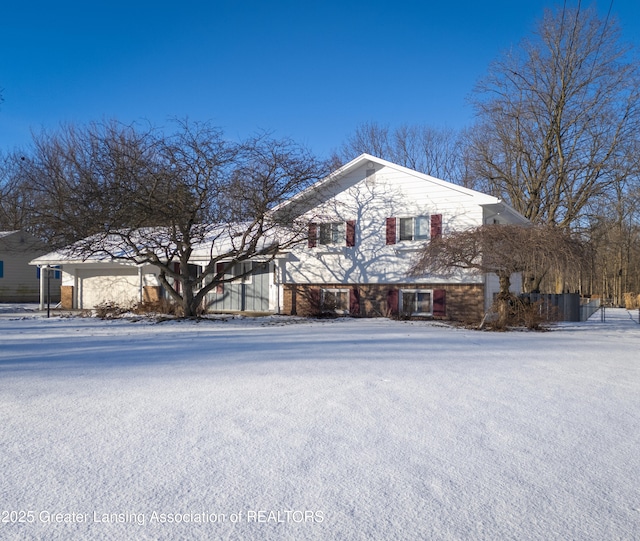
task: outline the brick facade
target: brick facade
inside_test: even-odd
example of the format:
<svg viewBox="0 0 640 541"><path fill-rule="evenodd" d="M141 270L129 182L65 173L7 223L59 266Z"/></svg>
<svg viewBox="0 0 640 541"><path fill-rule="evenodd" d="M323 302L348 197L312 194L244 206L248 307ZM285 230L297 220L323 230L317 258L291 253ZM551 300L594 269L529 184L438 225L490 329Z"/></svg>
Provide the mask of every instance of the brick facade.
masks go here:
<svg viewBox="0 0 640 541"><path fill-rule="evenodd" d="M360 311L359 315L363 317L389 317L393 315L389 305L390 291L402 289L442 289L446 291L445 317L450 320L470 322L480 322L484 314L484 284L476 284L378 284L348 285L332 284L316 284L312 285L284 285L283 313L289 315L311 316L319 314L320 308L320 290L324 288L344 288L357 291Z"/></svg>
<svg viewBox="0 0 640 541"><path fill-rule="evenodd" d="M154 303L160 301L162 297L161 294L161 286L143 286L143 302L148 303Z"/></svg>
<svg viewBox="0 0 640 541"><path fill-rule="evenodd" d="M62 309L69 310L73 309L74 286L61 286L61 305Z"/></svg>

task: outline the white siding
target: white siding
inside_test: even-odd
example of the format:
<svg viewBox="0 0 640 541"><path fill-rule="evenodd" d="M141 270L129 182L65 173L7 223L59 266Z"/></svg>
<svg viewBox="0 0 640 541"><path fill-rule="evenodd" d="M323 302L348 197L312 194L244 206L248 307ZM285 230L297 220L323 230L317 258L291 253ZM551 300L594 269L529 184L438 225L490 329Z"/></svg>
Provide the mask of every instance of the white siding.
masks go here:
<svg viewBox="0 0 640 541"><path fill-rule="evenodd" d="M142 298L142 286L158 286L156 267L148 265L141 268L113 263L74 265L63 266L62 285L74 287L74 307L80 309L92 309L105 302L113 302L123 306L139 302Z"/></svg>
<svg viewBox="0 0 640 541"><path fill-rule="evenodd" d="M483 218L483 210L476 196L468 190L440 181L425 179L423 175L416 176L400 170L378 164L375 179L366 179L366 170L370 168L366 163L323 189L322 201L316 200L317 206L307 211L306 216L310 222L319 222L356 220L356 247L299 246L294 250L285 267L285 282L290 283L407 283L409 270L418 250L425 241L405 241L386 246L386 219L390 217L405 217L441 214L443 232L481 225ZM472 273L462 273L454 278L429 276L410 278L410 282L458 282L477 283L483 280Z"/></svg>
<svg viewBox="0 0 640 541"><path fill-rule="evenodd" d="M140 301L140 281L137 268L110 269L108 275L100 270L86 270L78 272L78 282L79 308L84 309L92 308L104 302L114 302L120 305L124 306Z"/></svg>
<svg viewBox="0 0 640 541"><path fill-rule="evenodd" d="M489 310L494 302L495 296L500 292L500 286L498 277L495 273L486 274L485 281L485 310ZM522 273L513 273L510 278L510 291L516 295L522 293Z"/></svg>

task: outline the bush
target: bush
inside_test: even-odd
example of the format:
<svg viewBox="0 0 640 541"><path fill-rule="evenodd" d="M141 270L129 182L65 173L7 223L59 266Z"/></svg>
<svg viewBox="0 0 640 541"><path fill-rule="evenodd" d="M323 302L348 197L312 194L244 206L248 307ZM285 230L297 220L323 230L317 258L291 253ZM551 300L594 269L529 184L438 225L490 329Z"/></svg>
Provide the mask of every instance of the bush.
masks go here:
<svg viewBox="0 0 640 541"><path fill-rule="evenodd" d="M514 311L514 320L517 325L526 327L531 330L544 330L547 324L556 322L560 320L559 308L550 304L546 301L540 300L533 303L525 299L518 299Z"/></svg>
<svg viewBox="0 0 640 541"><path fill-rule="evenodd" d="M558 308L542 300L531 302L527 299L523 299L513 296L509 300L509 310L506 325L499 325L498 310L495 303L486 315L479 328L500 331L504 331L509 328L522 327L532 330L545 330L547 324L559 321L560 320Z"/></svg>
<svg viewBox="0 0 640 541"><path fill-rule="evenodd" d="M634 309L640 308L640 295L632 292L624 293L624 300L625 308L629 310Z"/></svg>
<svg viewBox="0 0 640 541"><path fill-rule="evenodd" d="M134 303L125 306L112 301L103 302L95 307L93 312L97 318L104 319L114 319L122 316L126 314L132 314L149 316L150 315L167 315L171 316L182 317L183 313L182 307L166 299Z"/></svg>
<svg viewBox="0 0 640 541"><path fill-rule="evenodd" d="M111 301L106 301L95 306L94 311L96 316L101 319L111 319L116 318L122 315L131 311L132 307L130 306L122 306L115 302Z"/></svg>
<svg viewBox="0 0 640 541"><path fill-rule="evenodd" d="M178 317L182 317L183 313L183 308L167 299L161 299L159 300L138 302L131 310L132 312L139 315L147 315L156 314L169 315Z"/></svg>

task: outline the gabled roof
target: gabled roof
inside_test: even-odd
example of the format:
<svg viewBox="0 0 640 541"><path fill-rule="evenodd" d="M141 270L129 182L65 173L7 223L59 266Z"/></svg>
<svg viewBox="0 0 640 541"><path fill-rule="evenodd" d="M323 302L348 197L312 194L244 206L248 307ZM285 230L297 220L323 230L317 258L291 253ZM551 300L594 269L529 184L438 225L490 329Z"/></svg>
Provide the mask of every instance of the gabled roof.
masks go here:
<svg viewBox="0 0 640 541"><path fill-rule="evenodd" d="M274 213L284 209L290 205L303 202L324 187L332 184L351 172L370 162L388 168L393 169L431 184L448 189L475 199L477 204L484 207L492 207L494 211L499 208L501 212L509 214L518 222L527 223L527 219L499 198L446 181L385 160L369 154L364 153L341 167L323 179L274 208Z"/></svg>
<svg viewBox="0 0 640 541"><path fill-rule="evenodd" d="M0 231L0 241L4 247L12 245L11 250L18 250L22 252L31 251L42 253L47 249L46 243L40 239L34 236L30 233L22 229L15 230Z"/></svg>
<svg viewBox="0 0 640 541"><path fill-rule="evenodd" d="M403 173L451 190L477 198L486 199L486 203L497 203L499 199L474 190L469 189L452 183L393 163L366 153L364 153L341 167L323 179L276 207L276 211L289 205L305 199L318 190L340 179L349 173L370 162L399 171Z"/></svg>

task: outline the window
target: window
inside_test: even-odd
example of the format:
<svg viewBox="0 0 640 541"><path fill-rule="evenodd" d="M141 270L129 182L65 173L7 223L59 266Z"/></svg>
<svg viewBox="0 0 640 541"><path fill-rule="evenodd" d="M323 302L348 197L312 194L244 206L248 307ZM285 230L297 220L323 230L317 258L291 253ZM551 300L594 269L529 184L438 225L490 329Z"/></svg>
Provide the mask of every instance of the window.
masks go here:
<svg viewBox="0 0 640 541"><path fill-rule="evenodd" d="M399 218L391 217L386 219L386 245L392 245L400 241L418 241L439 238L442 234L442 214L434 214L430 216L403 217Z"/></svg>
<svg viewBox="0 0 640 541"><path fill-rule="evenodd" d="M324 223L320 224L319 244L324 245L344 245L346 240L345 222L335 222L333 223Z"/></svg>
<svg viewBox="0 0 640 541"><path fill-rule="evenodd" d="M50 266L48 268L54 271L51 275L51 278L56 279L61 279L61 271L59 266ZM40 279L41 275L41 267L36 267L36 276L38 280Z"/></svg>
<svg viewBox="0 0 640 541"><path fill-rule="evenodd" d="M419 216L417 217L399 218L399 240L402 241L425 240L429 238L429 216Z"/></svg>
<svg viewBox="0 0 640 541"><path fill-rule="evenodd" d="M411 290L403 289L400 295L400 312L404 315L432 315L433 311L432 302L432 290L418 289Z"/></svg>
<svg viewBox="0 0 640 541"><path fill-rule="evenodd" d="M369 185L375 185L376 179L376 169L374 168L368 168L367 170L366 168L366 173L365 182Z"/></svg>
<svg viewBox="0 0 640 541"><path fill-rule="evenodd" d="M4 263L1 259L0 261L0 278L3 278L4 270Z"/></svg>
<svg viewBox="0 0 640 541"><path fill-rule="evenodd" d="M240 283L244 284L248 284L252 283L252 276L253 266L252 262L245 261L237 264L234 269L234 276L242 276Z"/></svg>
<svg viewBox="0 0 640 541"><path fill-rule="evenodd" d="M344 222L310 223L308 233L308 247L315 248L318 244L324 246L341 246L354 247L356 242L356 220L348 220Z"/></svg>
<svg viewBox="0 0 640 541"><path fill-rule="evenodd" d="M349 306L350 298L349 289L321 289L321 296L322 310L326 312L334 312L344 314L349 313Z"/></svg>

